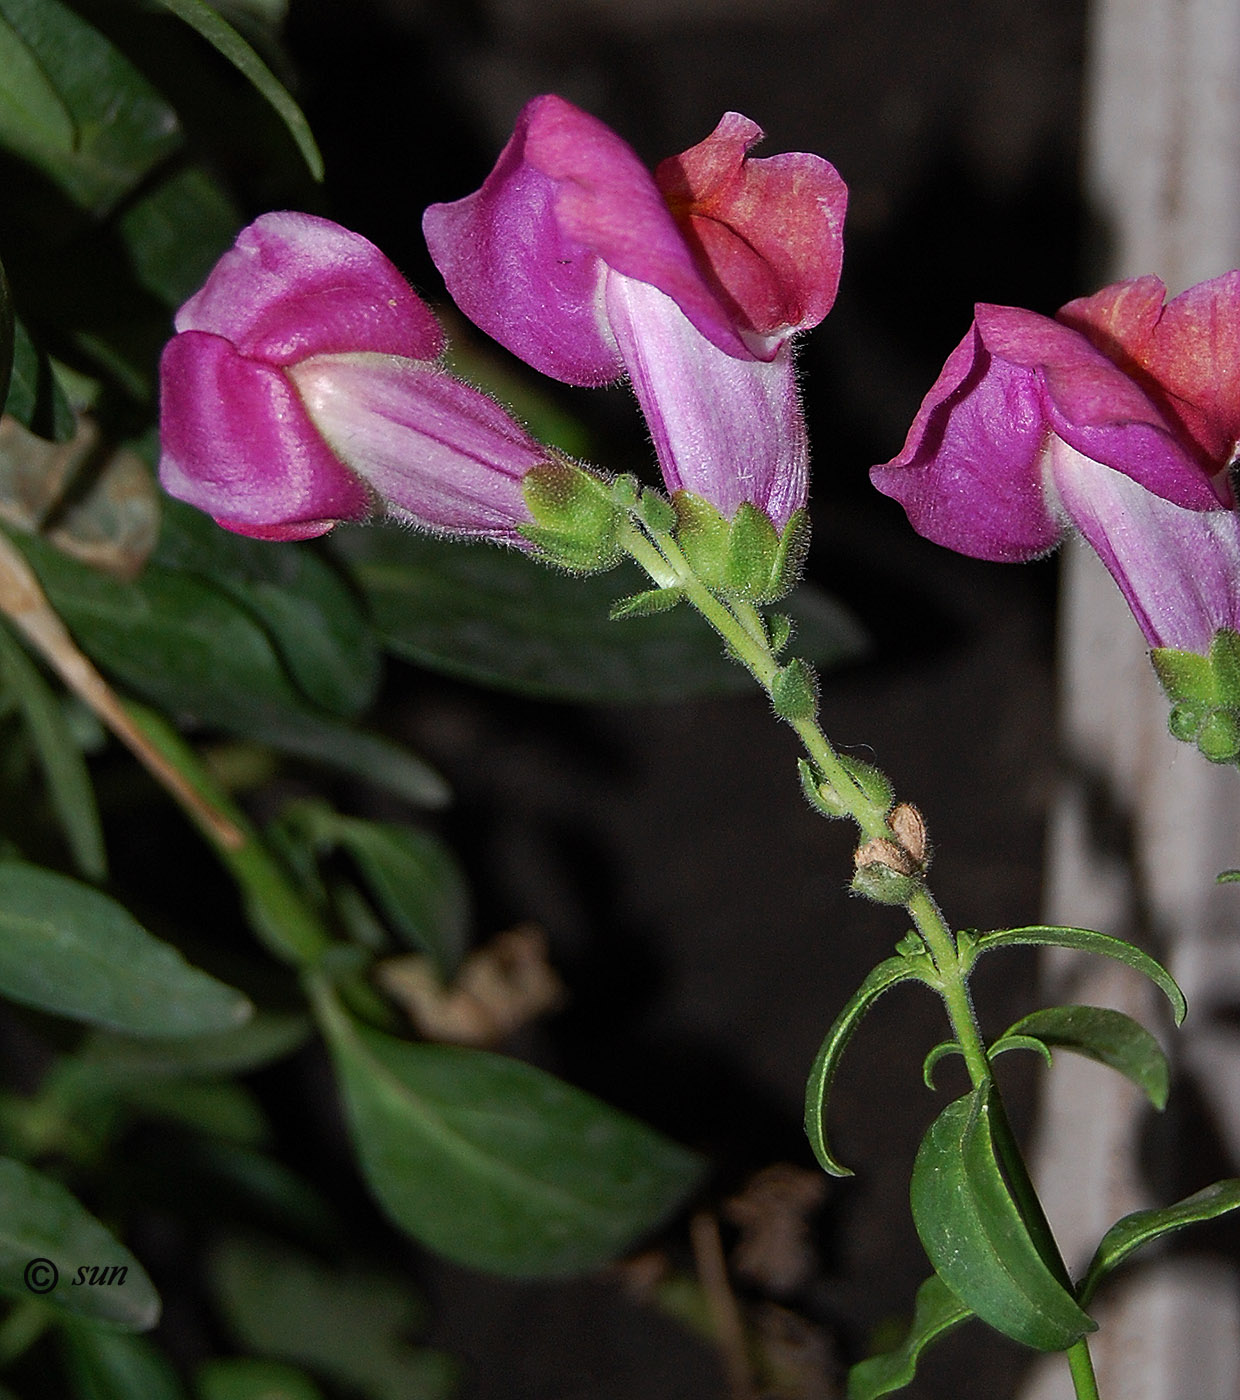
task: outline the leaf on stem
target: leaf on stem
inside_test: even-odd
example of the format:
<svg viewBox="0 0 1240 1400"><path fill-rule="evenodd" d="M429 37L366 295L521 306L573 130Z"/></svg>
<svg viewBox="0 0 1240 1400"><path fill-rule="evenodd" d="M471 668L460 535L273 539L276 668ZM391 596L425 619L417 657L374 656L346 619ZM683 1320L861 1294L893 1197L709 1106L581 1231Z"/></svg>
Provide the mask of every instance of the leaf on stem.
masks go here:
<svg viewBox="0 0 1240 1400"><path fill-rule="evenodd" d="M304 114L286 89L245 39L213 9L201 0L158 0L164 7L196 31L245 77L276 111L286 126L314 179L320 182L324 179L323 159Z"/></svg>
<svg viewBox="0 0 1240 1400"><path fill-rule="evenodd" d="M153 1036L192 1035L236 1027L253 1012L246 996L187 963L173 946L150 935L119 905L100 892L50 871L17 862L0 863L0 994L47 1011L134 1034Z"/></svg>
<svg viewBox="0 0 1240 1400"><path fill-rule="evenodd" d="M1172 1007L1176 1024L1181 1024L1187 1013L1187 1005L1182 992L1170 974L1155 959L1124 940L1090 930L1057 926L1031 926L990 932L972 938L973 957L1000 947L1019 946L1058 946L1105 956L1121 962L1148 978L1164 993Z"/></svg>
<svg viewBox="0 0 1240 1400"><path fill-rule="evenodd" d="M89 879L102 879L106 872L104 840L92 783L79 745L70 728L61 701L6 626L0 623L0 679L21 709L26 729L43 770L51 803L79 872Z"/></svg>
<svg viewBox="0 0 1240 1400"><path fill-rule="evenodd" d="M991 1125L993 1083L989 1081L947 1107L931 1126L917 1154L909 1191L917 1233L936 1271L958 1299L998 1331L1029 1346L1048 1351L1066 1350L1096 1326L1044 1261L1011 1194L996 1155Z"/></svg>
<svg viewBox="0 0 1240 1400"><path fill-rule="evenodd" d="M73 1394L91 1400L128 1400L139 1395L144 1400L188 1400L170 1360L150 1339L81 1323L77 1323L61 1329L60 1341L66 1371L74 1384Z"/></svg>
<svg viewBox="0 0 1240 1400"><path fill-rule="evenodd" d="M44 1302L59 1310L134 1331L148 1331L158 1320L161 1302L149 1278L135 1257L59 1183L16 1160L0 1157L0 1291L25 1300L40 1291ZM128 1272L108 1276L123 1279L123 1286L71 1286L79 1268L124 1269ZM53 1264L54 1270L39 1266Z"/></svg>
<svg viewBox="0 0 1240 1400"><path fill-rule="evenodd" d="M1032 1048L1048 1049L1060 1048L1079 1054L1111 1067L1127 1077L1143 1091L1155 1108L1161 1111L1166 1105L1170 1084L1169 1064L1161 1046L1147 1030L1126 1014L1112 1009L1081 1005L1069 1005L1034 1011L1011 1026L991 1049L993 1054L1016 1046L1016 1042L1032 1042Z"/></svg>
<svg viewBox="0 0 1240 1400"><path fill-rule="evenodd" d="M0 89L0 142L49 176L76 203L99 214L107 211L180 144L181 132L175 113L136 68L99 32L58 0L0 0L0 69L6 77Z"/></svg>
<svg viewBox="0 0 1240 1400"><path fill-rule="evenodd" d="M871 971L831 1026L810 1071L806 1093L805 1128L816 1157L825 1171L837 1177L851 1176L853 1171L838 1162L828 1147L824 1122L828 1095L843 1053L861 1020L881 995L900 982L916 980L933 986L933 966L928 955L921 953L884 960Z"/></svg>
<svg viewBox="0 0 1240 1400"><path fill-rule="evenodd" d="M1107 1231L1076 1290L1081 1306L1087 1306L1103 1279L1138 1249L1188 1225L1204 1222L1240 1208L1240 1179L1231 1178L1219 1181L1171 1206L1135 1212L1123 1218Z"/></svg>
<svg viewBox="0 0 1240 1400"><path fill-rule="evenodd" d="M871 1400L904 1388L913 1380L921 1354L934 1342L974 1316L972 1310L959 1301L938 1275L934 1274L918 1288L913 1319L908 1332L899 1347L856 1364L849 1370L847 1400Z"/></svg>
<svg viewBox="0 0 1240 1400"><path fill-rule="evenodd" d="M318 1008L344 1096L350 1130L363 1172L378 1200L397 1225L445 1256L472 1267L514 1277L554 1277L583 1272L609 1261L665 1218L695 1184L702 1166L697 1158L650 1128L526 1063L483 1051L399 1040L355 1022L324 988L319 991Z"/></svg>
<svg viewBox="0 0 1240 1400"><path fill-rule="evenodd" d="M608 614L618 594L648 591L649 579L633 565L623 564L611 573L583 578L549 569L518 552L385 529L339 528L329 544L347 563L370 608L372 625L381 643L395 655L431 669L505 691L586 703L647 703L747 691L754 683L744 670L724 659L717 636L691 610L677 608L613 625ZM844 609L817 589L801 587L786 605L796 624L799 651L822 668L858 659L866 646L860 628Z"/></svg>

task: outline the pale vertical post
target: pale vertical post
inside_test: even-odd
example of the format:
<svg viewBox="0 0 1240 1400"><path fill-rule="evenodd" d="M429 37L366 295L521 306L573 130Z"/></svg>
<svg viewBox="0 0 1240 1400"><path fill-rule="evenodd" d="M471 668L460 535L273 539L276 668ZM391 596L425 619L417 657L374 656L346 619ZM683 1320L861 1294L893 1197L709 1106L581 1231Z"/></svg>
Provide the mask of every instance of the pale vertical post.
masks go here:
<svg viewBox="0 0 1240 1400"><path fill-rule="evenodd" d="M1191 1076L1240 1169L1240 1036L1212 1021L1212 1008L1240 1001L1240 889L1214 884L1218 871L1240 865L1240 772L1216 768L1166 733L1168 706L1152 674L1144 642L1114 585L1090 552L1080 545L1066 552L1061 620L1062 728L1069 769L1052 821L1048 851L1047 922L1084 924L1140 941L1169 963L1191 1003L1187 1027L1174 1033L1151 995L1130 976L1064 957L1047 959L1045 980L1054 999L1116 1005L1156 1026L1179 1074ZM1235 0L1093 0L1086 91L1084 173L1086 194L1109 242L1100 281L1155 273L1172 293L1240 265L1240 4ZM1172 1265L1155 1260L1134 1263L1103 1292L1094 1311L1103 1329L1093 1348L1103 1400L1235 1400L1240 1393L1240 1288L1234 1267ZM1137 1148L1145 1101L1113 1074L1062 1055L1050 1079L1038 1129L1036 1173L1069 1261L1079 1269L1105 1227L1130 1210L1160 1203L1138 1169ZM1039 1367L1024 1400L1066 1400L1072 1393L1063 1362ZM1125 843L1105 851L1094 820L1100 796Z"/></svg>

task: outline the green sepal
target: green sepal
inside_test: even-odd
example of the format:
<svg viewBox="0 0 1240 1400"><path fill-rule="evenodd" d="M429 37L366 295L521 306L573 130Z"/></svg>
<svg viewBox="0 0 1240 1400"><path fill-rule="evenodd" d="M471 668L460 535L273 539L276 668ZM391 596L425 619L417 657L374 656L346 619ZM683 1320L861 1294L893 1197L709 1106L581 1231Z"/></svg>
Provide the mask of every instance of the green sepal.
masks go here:
<svg viewBox="0 0 1240 1400"><path fill-rule="evenodd" d="M522 527L521 533L536 546L541 557L573 572L588 573L609 569L619 562L624 552L618 540L625 513L615 504L610 483L563 459L539 464L527 473L523 483L523 497L535 523Z"/></svg>
<svg viewBox="0 0 1240 1400"><path fill-rule="evenodd" d="M790 723L812 719L817 711L817 677L812 667L798 657L779 670L773 679L770 692L773 705L779 717Z"/></svg>
<svg viewBox="0 0 1240 1400"><path fill-rule="evenodd" d="M1024 1344L1045 1351L1064 1351L1097 1326L1043 1259L1013 1199L997 1157L992 1131L992 1081L988 1081L947 1107L930 1128L918 1151L910 1185L910 1197L916 1229L933 1267L952 1293L991 1327Z"/></svg>
<svg viewBox="0 0 1240 1400"><path fill-rule="evenodd" d="M1179 701L1172 705L1168 720L1168 727L1172 737L1182 742L1194 743L1211 711L1208 705L1195 701Z"/></svg>
<svg viewBox="0 0 1240 1400"><path fill-rule="evenodd" d="M1209 660L1214 679L1217 699L1220 704L1234 709L1240 706L1240 634L1230 629L1223 628L1216 632L1210 644Z"/></svg>
<svg viewBox="0 0 1240 1400"><path fill-rule="evenodd" d="M1233 711L1219 708L1208 715L1196 736L1197 749L1210 761L1217 763L1231 763L1240 753L1240 715Z"/></svg>
<svg viewBox="0 0 1240 1400"><path fill-rule="evenodd" d="M1157 1209L1139 1211L1124 1217L1107 1231L1076 1290L1081 1306L1087 1306L1103 1279L1139 1248L1185 1226L1206 1221L1240 1208L1240 1179L1231 1178L1219 1181L1173 1205Z"/></svg>
<svg viewBox="0 0 1240 1400"><path fill-rule="evenodd" d="M904 874L878 862L857 868L849 887L856 894L879 904L906 906L915 893L919 883L916 877Z"/></svg>
<svg viewBox="0 0 1240 1400"><path fill-rule="evenodd" d="M641 489L637 510L645 524L656 534L667 534L676 528L678 516L675 508L662 494L649 487Z"/></svg>
<svg viewBox="0 0 1240 1400"><path fill-rule="evenodd" d="M875 766L841 753L837 758L840 765L857 784L868 799L886 812L894 804L894 789L886 774Z"/></svg>
<svg viewBox="0 0 1240 1400"><path fill-rule="evenodd" d="M615 479L611 485L611 494L613 502L622 509L631 511L637 507L640 497L640 486L636 477L630 473L625 473Z"/></svg>
<svg viewBox="0 0 1240 1400"><path fill-rule="evenodd" d="M882 994L901 982L915 980L932 987L936 986L934 967L929 955L923 951L920 955L906 955L885 960L874 967L832 1024L811 1067L806 1092L805 1129L816 1158L827 1173L839 1177L852 1176L852 1171L835 1160L827 1144L824 1121L827 1100L842 1054L863 1017Z"/></svg>
<svg viewBox="0 0 1240 1400"><path fill-rule="evenodd" d="M920 1355L934 1342L974 1316L974 1312L958 1299L938 1275L934 1273L917 1291L914 1314L908 1333L898 1347L855 1364L849 1371L847 1392L848 1400L871 1400L904 1388L913 1380Z"/></svg>
<svg viewBox="0 0 1240 1400"><path fill-rule="evenodd" d="M1168 648L1156 648L1151 651L1151 660L1165 694L1173 702L1197 702L1207 706L1216 703L1217 695L1211 664L1208 658L1197 653Z"/></svg>
<svg viewBox="0 0 1240 1400"><path fill-rule="evenodd" d="M1164 993L1171 1005L1176 1024L1181 1024L1187 1013L1187 1004L1182 992L1172 977L1156 960L1126 941L1090 930L1057 926L1029 926L1023 928L995 931L969 937L970 967L977 956L997 948L1015 946L1059 946L1108 957L1121 962L1148 978Z"/></svg>
<svg viewBox="0 0 1240 1400"><path fill-rule="evenodd" d="M1164 692L1173 703L1168 722L1169 732L1178 740L1195 744L1204 757L1214 763L1233 763L1240 755L1240 635L1230 629L1220 629L1212 638L1208 656L1169 648L1155 648L1150 655Z"/></svg>
<svg viewBox="0 0 1240 1400"><path fill-rule="evenodd" d="M742 502L729 522L713 504L682 489L672 496L676 515L676 539L698 578L715 593L759 604L776 602L787 594L796 583L808 548L809 536L808 515L802 510L795 513L780 534L768 515L750 502Z"/></svg>
<svg viewBox="0 0 1240 1400"><path fill-rule="evenodd" d="M831 785L823 782L810 762L804 758L798 758L798 771L803 792L810 804L821 814L830 819L844 818L849 815L848 809L838 797Z"/></svg>
<svg viewBox="0 0 1240 1400"><path fill-rule="evenodd" d="M612 605L609 614L612 620L622 620L628 618L647 616L668 611L677 606L685 598L684 590L680 587L674 586L665 588L657 588L638 593L619 600Z"/></svg>
<svg viewBox="0 0 1240 1400"><path fill-rule="evenodd" d="M724 589L729 595L741 597L754 601L771 601L772 581L779 548L779 538L772 522L766 514L748 502L742 502L733 517L729 528L724 573Z"/></svg>
<svg viewBox="0 0 1240 1400"><path fill-rule="evenodd" d="M933 1072L938 1063L950 1054L956 1054L963 1055L963 1048L956 1040L951 1040L938 1043L927 1054L923 1062L922 1077L925 1084L930 1090L934 1092Z"/></svg>
<svg viewBox="0 0 1240 1400"><path fill-rule="evenodd" d="M784 614L772 614L767 620L768 639L773 654L777 656L782 652L792 638L794 626L791 618Z"/></svg>
<svg viewBox="0 0 1240 1400"><path fill-rule="evenodd" d="M803 507L792 514L781 535L772 574L772 595L764 601L774 602L787 595L799 581L809 549L811 537L809 513Z"/></svg>
<svg viewBox="0 0 1240 1400"><path fill-rule="evenodd" d="M728 522L713 505L692 493L682 490L674 493L672 501L676 517L676 539L690 566L701 581L713 591L723 591L726 573L730 531Z"/></svg>
<svg viewBox="0 0 1240 1400"><path fill-rule="evenodd" d="M1143 1091L1158 1111L1165 1109L1170 1087L1170 1071L1167 1057L1154 1037L1132 1018L1117 1010L1084 1005L1068 1005L1036 1011L1020 1019L1006 1031L992 1049L992 1054L1014 1047L1014 1041L1026 1042L1026 1048L1039 1048L1050 1060L1050 1049L1063 1049L1092 1059L1118 1071Z"/></svg>

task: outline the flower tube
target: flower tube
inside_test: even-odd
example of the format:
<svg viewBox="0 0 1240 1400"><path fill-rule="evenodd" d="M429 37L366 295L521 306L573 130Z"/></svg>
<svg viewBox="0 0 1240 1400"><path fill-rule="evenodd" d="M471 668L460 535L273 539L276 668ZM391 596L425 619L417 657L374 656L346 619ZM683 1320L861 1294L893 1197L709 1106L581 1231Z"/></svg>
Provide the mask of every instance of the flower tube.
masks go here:
<svg viewBox="0 0 1240 1400"><path fill-rule="evenodd" d="M525 546L534 520L522 491L529 472L546 467L550 455L493 400L440 368L444 337L434 317L383 254L364 238L320 217L281 211L265 215L243 230L200 291L181 308L161 362L161 481L169 493L210 513L225 528L258 538L291 540L321 535L338 523L384 513L435 532L484 537Z"/></svg>
<svg viewBox="0 0 1240 1400"><path fill-rule="evenodd" d="M750 160L747 152L763 133L748 118L729 112L705 141L649 172L632 149L603 123L555 95L529 102L494 169L478 192L454 203L430 206L423 221L429 248L455 301L483 330L535 368L572 385L602 385L628 374L646 417L669 492L690 491L730 520L744 502L763 511L781 532L805 502L808 480L807 442L791 356L791 337L819 323L833 303L839 279L846 189L832 165L808 153Z"/></svg>

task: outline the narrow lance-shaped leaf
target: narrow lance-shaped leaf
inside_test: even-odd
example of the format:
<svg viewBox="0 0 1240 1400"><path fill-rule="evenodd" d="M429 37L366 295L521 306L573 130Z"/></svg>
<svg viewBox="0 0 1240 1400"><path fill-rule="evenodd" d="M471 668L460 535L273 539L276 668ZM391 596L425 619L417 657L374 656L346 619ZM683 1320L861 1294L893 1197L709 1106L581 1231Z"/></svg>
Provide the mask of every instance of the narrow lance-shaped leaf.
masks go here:
<svg viewBox="0 0 1240 1400"><path fill-rule="evenodd" d="M74 1383L74 1395L95 1400L187 1400L186 1394L169 1359L150 1339L78 1323L62 1329L60 1339L67 1372Z"/></svg>
<svg viewBox="0 0 1240 1400"><path fill-rule="evenodd" d="M1170 1082L1169 1064L1161 1047L1151 1034L1130 1017L1116 1010L1079 1005L1040 1009L1017 1021L992 1047L991 1054L1007 1049L1010 1042L1032 1039L1036 1045L1066 1050L1091 1058L1124 1074L1146 1094L1155 1108L1162 1110L1166 1104Z"/></svg>
<svg viewBox="0 0 1240 1400"><path fill-rule="evenodd" d="M806 1091L805 1129L815 1154L823 1169L832 1175L842 1177L852 1175L851 1170L838 1162L830 1151L825 1134L825 1116L828 1095L843 1053L863 1017L882 994L900 982L918 980L929 983L932 966L928 956L923 953L887 959L871 971L830 1028L811 1068Z"/></svg>
<svg viewBox="0 0 1240 1400"><path fill-rule="evenodd" d="M913 1380L920 1357L931 1344L974 1316L973 1311L959 1301L936 1273L923 1283L917 1293L913 1320L906 1336L897 1348L864 1360L851 1368L848 1378L848 1400L871 1400L904 1388Z"/></svg>
<svg viewBox="0 0 1240 1400"><path fill-rule="evenodd" d="M995 1329L1027 1345L1046 1351L1066 1350L1096 1326L1044 1262L1011 1195L996 1157L991 1128L990 1081L944 1109L925 1137L916 1158L910 1189L914 1223L931 1262L952 1293Z"/></svg>
<svg viewBox="0 0 1240 1400"><path fill-rule="evenodd" d="M136 68L100 33L59 0L0 0L0 57L3 61L5 100L0 101L0 142L42 170L79 205L101 214L132 190L149 170L179 146L181 134L175 113Z"/></svg>
<svg viewBox="0 0 1240 1400"><path fill-rule="evenodd" d="M194 29L243 74L271 105L285 123L314 179L321 182L324 175L323 160L304 114L288 92L245 39L213 9L201 0L158 0L164 7Z"/></svg>
<svg viewBox="0 0 1240 1400"><path fill-rule="evenodd" d="M1182 992L1170 974L1153 958L1124 940L1090 930L1056 926L1030 926L985 933L972 939L974 957L997 948L1015 946L1059 946L1104 956L1121 962L1148 978L1164 993L1172 1007L1177 1026L1187 1014L1187 1005Z"/></svg>
<svg viewBox="0 0 1240 1400"><path fill-rule="evenodd" d="M676 608L612 623L610 613L617 596L649 590L649 579L634 566L622 565L609 573L581 578L546 568L518 552L388 530L340 528L332 534L331 545L348 563L367 602L378 640L395 655L444 673L507 691L581 702L642 703L744 691L754 683L744 670L723 657L717 637L693 612ZM844 609L819 591L803 585L790 599L786 609L795 619L799 651L821 668L857 659L865 649L864 633Z"/></svg>
<svg viewBox="0 0 1240 1400"><path fill-rule="evenodd" d="M528 1064L491 1053L452 1046L403 1042L353 1021L321 986L316 1000L343 1093L351 1135L366 1178L380 1203L399 1226L437 1251L465 1265L515 1277L563 1276L599 1267L662 1221L693 1186L701 1170L699 1160L655 1131Z"/></svg>
<svg viewBox="0 0 1240 1400"><path fill-rule="evenodd" d="M176 1036L223 1030L241 1024L253 1011L250 1003L241 993L187 963L175 948L149 934L119 905L96 890L48 870L18 862L0 863L0 993L24 1004L113 1029L149 1036Z"/></svg>
<svg viewBox="0 0 1240 1400"><path fill-rule="evenodd" d="M1077 1289L1078 1298L1082 1306L1087 1306L1103 1279L1138 1249L1186 1226L1207 1221L1240 1208L1240 1179L1230 1178L1215 1183L1171 1206L1136 1212L1121 1219L1105 1234Z"/></svg>
<svg viewBox="0 0 1240 1400"><path fill-rule="evenodd" d="M134 1256L59 1183L16 1160L0 1157L0 1291L27 1300L35 1292L56 1309L131 1330L148 1330L158 1321L161 1303L152 1283ZM80 1268L109 1270L110 1285L73 1285Z"/></svg>
<svg viewBox="0 0 1240 1400"><path fill-rule="evenodd" d="M70 729L61 702L6 626L0 623L0 676L20 707L32 743L44 772L51 801L79 871L89 879L101 879L106 872L105 845L93 788L80 748Z"/></svg>

